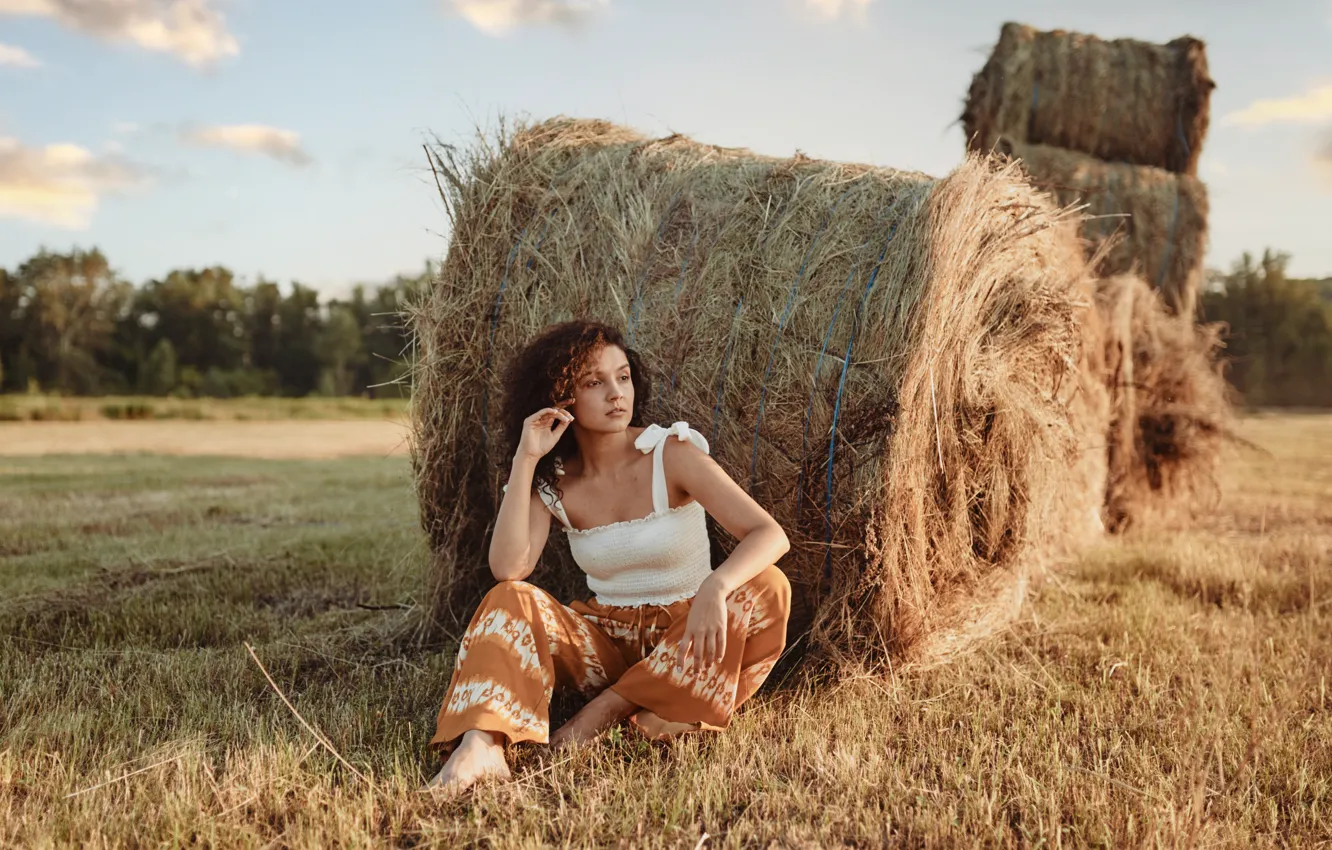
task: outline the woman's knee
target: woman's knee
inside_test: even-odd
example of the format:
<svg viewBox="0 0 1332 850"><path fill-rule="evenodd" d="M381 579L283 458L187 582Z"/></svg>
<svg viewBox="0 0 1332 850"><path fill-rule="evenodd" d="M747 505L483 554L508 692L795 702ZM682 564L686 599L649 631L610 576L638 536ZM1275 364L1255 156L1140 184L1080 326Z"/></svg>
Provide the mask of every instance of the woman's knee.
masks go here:
<svg viewBox="0 0 1332 850"><path fill-rule="evenodd" d="M543 593L539 588L525 581L500 581L488 591L482 603L482 608L501 606L522 609L538 601Z"/></svg>

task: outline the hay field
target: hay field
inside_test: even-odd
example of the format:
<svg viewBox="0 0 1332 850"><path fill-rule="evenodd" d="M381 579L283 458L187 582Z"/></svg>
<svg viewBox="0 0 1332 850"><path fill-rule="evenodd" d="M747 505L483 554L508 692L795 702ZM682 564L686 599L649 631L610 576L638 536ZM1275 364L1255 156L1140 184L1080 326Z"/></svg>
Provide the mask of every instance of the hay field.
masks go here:
<svg viewBox="0 0 1332 850"><path fill-rule="evenodd" d="M0 846L113 845L329 846L334 845L642 846L1013 845L1317 845L1332 832L1332 414L1248 417L1241 432L1270 452L1238 457L1232 494L1193 532L1141 534L1094 548L1041 587L1016 623L993 642L948 666L816 690L794 683L760 696L724 736L653 746L623 737L543 764L528 757L514 785L485 788L464 801L438 802L413 791L433 768L424 752L450 665L449 647L416 647L410 625L428 561L405 458L375 456L329 460L83 456L0 459ZM373 785L352 776L303 731L248 657L248 641L293 703Z"/></svg>

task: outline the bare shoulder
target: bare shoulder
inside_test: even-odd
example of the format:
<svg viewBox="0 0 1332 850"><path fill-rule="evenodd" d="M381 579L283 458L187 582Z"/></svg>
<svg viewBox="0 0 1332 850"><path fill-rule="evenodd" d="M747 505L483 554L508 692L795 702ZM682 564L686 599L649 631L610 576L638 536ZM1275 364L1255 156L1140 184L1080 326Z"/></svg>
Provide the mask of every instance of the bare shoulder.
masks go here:
<svg viewBox="0 0 1332 850"><path fill-rule="evenodd" d="M687 476L691 474L714 468L719 468L710 455L699 448L690 441L671 438L666 438L663 453L663 463L667 465L671 473Z"/></svg>

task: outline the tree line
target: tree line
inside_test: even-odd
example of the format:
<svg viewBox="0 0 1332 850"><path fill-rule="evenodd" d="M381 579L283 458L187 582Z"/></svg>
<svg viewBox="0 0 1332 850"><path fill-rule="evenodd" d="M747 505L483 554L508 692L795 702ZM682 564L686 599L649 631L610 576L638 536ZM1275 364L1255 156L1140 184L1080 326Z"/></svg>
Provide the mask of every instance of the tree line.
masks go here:
<svg viewBox="0 0 1332 850"><path fill-rule="evenodd" d="M137 286L119 277L100 250L42 251L11 271L0 267L0 391L87 395L130 394L229 397L247 395L344 395L401 396L403 389L392 384L406 373L407 341L400 314L408 299L433 276L429 264L418 276L401 276L375 287L356 286L348 298L321 300L318 291L295 282L285 288L265 279L245 286L225 267L177 270ZM1232 383L1250 405L1332 406L1332 280L1301 280L1288 277L1289 255L1267 250L1260 259L1246 253L1226 272L1213 272L1202 298L1201 318L1228 324L1225 354Z"/></svg>
<svg viewBox="0 0 1332 850"><path fill-rule="evenodd" d="M403 389L389 385L406 373L406 340L400 313L410 293L432 276L429 264L419 277L402 276L371 288L356 286L348 298L321 301L318 291L295 282L285 289L269 279L244 285L225 267L177 270L137 286L119 277L100 250L41 251L13 270L0 268L0 390L7 392L50 392L69 395L131 394L226 397L249 395L273 396L340 395L399 396Z"/></svg>
<svg viewBox="0 0 1332 850"><path fill-rule="evenodd" d="M1228 377L1248 405L1332 407L1332 277L1320 280L1290 278L1287 273L1290 255L1268 250L1258 259L1246 252L1226 273L1213 273L1201 299L1201 319L1227 325L1225 357Z"/></svg>

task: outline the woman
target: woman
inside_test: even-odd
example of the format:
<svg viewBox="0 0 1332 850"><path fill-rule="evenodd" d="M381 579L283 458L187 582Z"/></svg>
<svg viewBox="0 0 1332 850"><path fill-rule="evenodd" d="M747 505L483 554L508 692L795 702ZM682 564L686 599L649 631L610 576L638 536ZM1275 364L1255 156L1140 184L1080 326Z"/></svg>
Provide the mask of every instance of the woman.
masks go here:
<svg viewBox="0 0 1332 850"><path fill-rule="evenodd" d="M624 717L653 740L694 730L725 728L731 713L760 687L784 647L791 587L775 563L790 547L779 525L709 457L707 441L682 421L669 428L640 424L650 391L646 371L615 328L579 320L549 328L519 353L506 378L505 421L512 466L489 548L489 565L498 583L483 599L463 639L431 747L453 752L429 786L459 791L486 777L509 777L503 745L524 740L559 746L589 741ZM526 581L546 544L553 520L560 523L595 598L566 607ZM549 736L548 702L555 687L574 687L593 699L553 736ZM729 557L713 571L704 512L740 541Z"/></svg>

